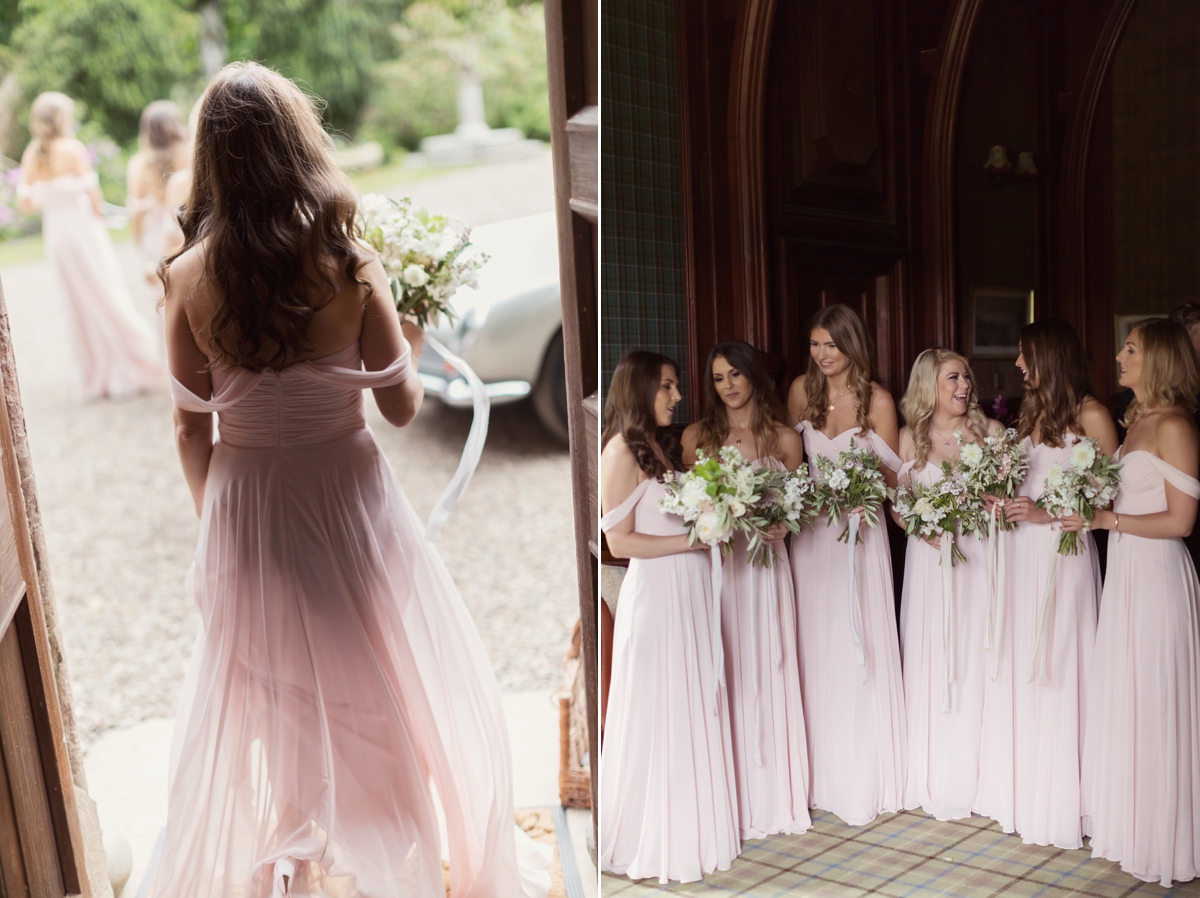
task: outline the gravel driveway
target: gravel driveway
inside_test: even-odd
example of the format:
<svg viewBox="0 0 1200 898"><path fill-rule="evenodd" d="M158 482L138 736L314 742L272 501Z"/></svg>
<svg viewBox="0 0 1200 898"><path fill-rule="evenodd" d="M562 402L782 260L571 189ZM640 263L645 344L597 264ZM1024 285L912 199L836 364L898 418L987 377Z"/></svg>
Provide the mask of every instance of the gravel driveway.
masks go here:
<svg viewBox="0 0 1200 898"><path fill-rule="evenodd" d="M59 606L81 740L85 747L105 730L172 713L200 619L182 589L197 535L196 519L174 450L170 399L165 389L131 400L80 405L71 398L73 378L59 286L48 266L39 260L0 268L10 318L53 579ZM527 402L493 409L489 437L478 472L446 529L440 550L479 627L503 690L552 689L559 683L562 658L577 611L568 453L546 434ZM470 412L450 410L429 399L414 424L398 431L385 423L368 399L368 419L416 510L425 517L454 471L470 422ZM437 210L440 196L469 225L551 209L550 164L547 157L498 166L493 178L481 166L420 181L420 201ZM117 246L130 283L136 283L137 265L130 243ZM143 313L155 317L151 295L143 290Z"/></svg>

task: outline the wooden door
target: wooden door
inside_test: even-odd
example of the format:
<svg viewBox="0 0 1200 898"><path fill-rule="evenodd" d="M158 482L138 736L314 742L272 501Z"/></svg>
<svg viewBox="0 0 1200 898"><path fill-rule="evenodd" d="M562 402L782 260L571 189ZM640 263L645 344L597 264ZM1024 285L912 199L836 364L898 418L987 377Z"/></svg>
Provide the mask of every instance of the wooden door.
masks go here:
<svg viewBox="0 0 1200 898"><path fill-rule="evenodd" d="M598 287L598 0L547 0L545 7L561 290L576 547L583 657L587 686L593 827L596 821L598 771L597 626L599 533L598 526Z"/></svg>
<svg viewBox="0 0 1200 898"><path fill-rule="evenodd" d="M24 433L3 298L0 291L0 467L6 500L0 511L0 898L61 898L78 895L90 898L91 893L84 871L83 850L72 777L59 710L59 704L35 564L15 433Z"/></svg>

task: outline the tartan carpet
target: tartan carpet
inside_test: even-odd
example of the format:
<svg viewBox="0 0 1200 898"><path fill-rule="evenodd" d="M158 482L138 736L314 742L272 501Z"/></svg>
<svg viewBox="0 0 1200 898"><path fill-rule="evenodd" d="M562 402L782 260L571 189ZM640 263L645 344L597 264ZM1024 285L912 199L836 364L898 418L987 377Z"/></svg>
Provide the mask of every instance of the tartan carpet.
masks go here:
<svg viewBox="0 0 1200 898"><path fill-rule="evenodd" d="M1092 859L1089 848L1074 850L1027 845L1017 836L1001 832L995 822L983 817L941 822L917 812L883 815L865 827L850 827L828 812L814 811L813 828L803 835L789 835L743 843L743 852L728 871L712 873L699 883L659 885L655 880L634 881L606 874L600 879L603 898L632 898L666 893L699 898L730 896L823 896L843 898L858 896L953 896L957 898L1041 898L1076 895L1088 898L1122 898L1144 896L1200 896L1200 879L1168 889L1125 875L1116 863Z"/></svg>

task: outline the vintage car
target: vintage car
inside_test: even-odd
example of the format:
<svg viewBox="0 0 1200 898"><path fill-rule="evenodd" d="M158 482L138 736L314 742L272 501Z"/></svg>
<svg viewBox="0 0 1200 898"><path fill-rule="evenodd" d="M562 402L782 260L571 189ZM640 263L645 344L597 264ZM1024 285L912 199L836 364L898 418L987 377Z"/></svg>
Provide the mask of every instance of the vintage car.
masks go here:
<svg viewBox="0 0 1200 898"><path fill-rule="evenodd" d="M479 289L461 287L451 302L457 321L448 325L443 319L428 332L468 363L484 383L493 406L530 397L541 421L554 436L563 441L567 439L566 394L555 215L546 213L481 226L472 230L470 252L486 252L490 258L478 274ZM472 400L469 384L427 344L419 361L419 373L426 392L452 407L470 407Z"/></svg>

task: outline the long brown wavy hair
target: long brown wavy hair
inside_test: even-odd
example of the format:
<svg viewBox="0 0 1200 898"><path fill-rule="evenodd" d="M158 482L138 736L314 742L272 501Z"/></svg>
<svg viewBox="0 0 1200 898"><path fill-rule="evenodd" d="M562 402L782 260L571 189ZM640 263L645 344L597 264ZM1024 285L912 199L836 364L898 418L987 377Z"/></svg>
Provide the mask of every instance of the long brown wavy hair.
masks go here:
<svg viewBox="0 0 1200 898"><path fill-rule="evenodd" d="M1092 392L1087 355L1079 335L1065 320L1050 318L1028 324L1020 331L1020 346L1033 386L1028 386L1019 411L1018 432L1021 437L1032 437L1036 428L1040 442L1053 447L1061 447L1064 443L1063 436L1068 432L1083 433L1078 418L1084 401Z"/></svg>
<svg viewBox="0 0 1200 898"><path fill-rule="evenodd" d="M756 349L745 341L733 340L717 344L710 352L705 370L704 411L699 422L698 447L708 456L717 455L728 436L730 428L726 404L719 395L712 378L713 365L718 357L722 357L746 378L753 392L752 397L756 403L752 426L757 448L762 457L773 456L779 459L777 425L786 425L786 410L775 393L771 379Z"/></svg>
<svg viewBox="0 0 1200 898"><path fill-rule="evenodd" d="M841 303L821 308L811 323L810 330L823 329L828 331L840 352L849 358L851 363L847 383L858 402L856 418L860 434L865 434L870 428L869 414L871 405L875 352L873 343L860 316L850 307ZM807 406L800 420L809 420L817 430L823 429L827 419L829 400L828 382L816 361L810 355L805 383Z"/></svg>
<svg viewBox="0 0 1200 898"><path fill-rule="evenodd" d="M178 105L168 99L151 102L143 111L139 121L139 146L145 160L145 171L143 176L152 193L159 199L163 199L167 181L174 172L186 166L187 146L187 124Z"/></svg>
<svg viewBox="0 0 1200 898"><path fill-rule="evenodd" d="M634 349L622 357L615 368L604 410L605 423L601 444L602 449L614 436L621 435L632 452L641 470L651 478L662 480L668 470L650 443L655 441L675 470L682 470L682 447L672 428L658 426L655 411L655 399L662 381L662 366L670 366L678 375L679 367L671 358L659 353Z"/></svg>
<svg viewBox="0 0 1200 898"><path fill-rule="evenodd" d="M1131 332L1137 331L1143 357L1141 380L1144 402L1136 398L1130 403L1122 422L1129 429L1140 415L1149 410L1176 407L1181 407L1191 414L1195 412L1197 405L1196 395L1200 385L1192 342L1185 327L1173 319L1147 318L1132 325Z"/></svg>
<svg viewBox="0 0 1200 898"><path fill-rule="evenodd" d="M938 405L937 377L945 363L954 360L962 362L970 378L971 387L967 407L967 427L980 442L988 437L988 421L979 404L977 387L974 375L967 359L959 353L943 348L931 348L920 352L912 367L906 391L899 404L900 410L911 432L915 447L914 467L920 469L925 466L932 448L931 424Z"/></svg>
<svg viewBox="0 0 1200 898"><path fill-rule="evenodd" d="M358 273L369 257L357 243L356 196L350 181L335 165L314 102L283 76L253 61L227 64L211 81L201 99L194 146L190 192L179 218L184 237L183 247L159 266L165 287L173 260L200 242L204 242L204 273L219 298L206 337L216 361L257 371L284 367L307 350L306 330L316 310L332 299L338 288L322 267L331 260L340 263L347 279L366 288L369 284ZM305 274L305 261L316 275Z"/></svg>

